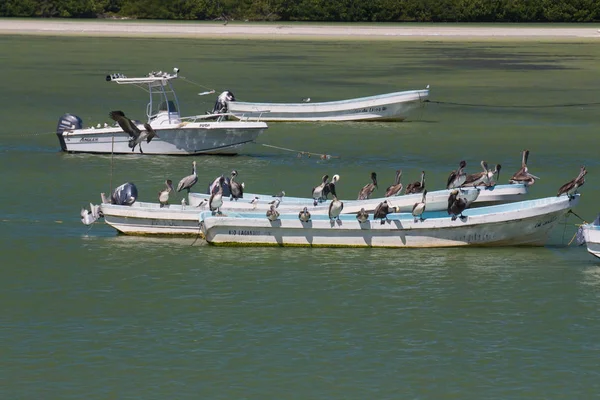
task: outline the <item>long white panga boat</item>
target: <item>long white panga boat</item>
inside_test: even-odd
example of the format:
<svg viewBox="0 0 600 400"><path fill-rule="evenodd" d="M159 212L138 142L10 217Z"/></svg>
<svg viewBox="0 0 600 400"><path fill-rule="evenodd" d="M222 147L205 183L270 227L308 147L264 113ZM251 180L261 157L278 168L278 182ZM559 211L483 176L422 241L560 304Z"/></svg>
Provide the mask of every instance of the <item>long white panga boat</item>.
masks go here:
<svg viewBox="0 0 600 400"><path fill-rule="evenodd" d="M296 121L314 122L319 121L368 121L372 120L385 121L401 121L407 118L411 111L422 106L429 95L429 86L425 89L396 92L365 97L337 101L319 102L309 102L293 103L265 103L236 101L232 92L226 90L219 97L212 112L229 112L239 119L245 121L271 121L275 122Z"/></svg>
<svg viewBox="0 0 600 400"><path fill-rule="evenodd" d="M147 143L144 141L139 149L143 154L164 155L237 154L241 146L254 141L267 127L267 123L235 120L228 120L229 114L215 114L181 117L179 103L171 82L178 78L179 69L175 68L174 73L152 72L144 77L128 78L121 74L113 74L106 77L107 81L123 85L133 85L149 93L149 102L146 109L147 122L156 132L157 136ZM84 128L82 119L72 114L65 114L58 121L57 134L62 151L76 153L133 154L129 145L131 137L118 126L108 125ZM122 110L128 117L135 114L128 110ZM141 131L145 130L141 122L135 121Z"/></svg>
<svg viewBox="0 0 600 400"><path fill-rule="evenodd" d="M528 194L528 186L521 184L508 184L489 187L463 188L461 195L467 202L472 203L472 207L519 201L523 200L524 196ZM343 213L358 213L362 207L365 211L372 212L382 201L387 200L391 206L400 208L400 212L411 212L414 204L421 201L423 194L411 194L382 198L377 198L366 200L342 200L344 204ZM230 203L224 203L224 209L239 211L266 211L269 207L269 202L273 201L274 197L270 195L249 193L244 193L244 198ZM311 213L322 213L327 214L330 200L320 202L315 207L313 198L307 198L284 196L281 200L278 210L290 206L294 207L294 210L299 210L306 206ZM427 210L432 211L447 210L447 203L451 190L444 190L427 192L426 199ZM207 194L195 193L191 192L189 196L189 206L196 207L211 196ZM257 205L248 203L256 197L258 198Z"/></svg>
<svg viewBox="0 0 600 400"><path fill-rule="evenodd" d="M453 219L445 212L426 212L423 221L417 220L410 214L390 214L387 221L373 220L371 214L366 222L360 223L354 215L342 215L339 220L332 221L325 215L313 215L309 222L300 221L297 214L281 214L276 221L271 221L262 213L226 213L218 216L206 211L199 215L202 231L207 242L214 245L274 246L361 247L378 247L407 248L475 246L544 246L551 231L569 210L578 203L579 194L571 198L567 196L552 197L500 205L468 209L463 212L464 218Z"/></svg>
<svg viewBox="0 0 600 400"><path fill-rule="evenodd" d="M583 233L588 252L596 257L600 258L600 215L593 223L587 224L582 225Z"/></svg>

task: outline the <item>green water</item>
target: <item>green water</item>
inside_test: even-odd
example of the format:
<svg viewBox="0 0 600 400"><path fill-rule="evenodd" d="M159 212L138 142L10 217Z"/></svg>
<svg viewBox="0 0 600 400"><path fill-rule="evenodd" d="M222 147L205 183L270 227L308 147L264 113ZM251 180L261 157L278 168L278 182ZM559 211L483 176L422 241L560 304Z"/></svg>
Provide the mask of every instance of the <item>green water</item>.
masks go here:
<svg viewBox="0 0 600 400"><path fill-rule="evenodd" d="M464 158L469 172L476 172L482 159L503 165L502 182L519 168L521 150L530 148L529 170L542 178L530 189L532 197L551 196L585 164L589 172L576 213L589 221L598 213L598 104L600 48L596 43L474 42L256 41L169 39L46 38L0 36L0 74L4 77L0 99L0 165L4 190L0 193L0 251L2 262L0 285L0 399L204 398L209 399L592 399L600 394L599 344L600 264L581 247L567 246L580 222L574 215L557 228L546 248L420 250L211 248L193 239L128 238L99 223L89 230L79 222L79 207L99 201L99 193L128 180L137 183L141 200L154 201L166 177L176 182L189 173L192 159L199 161L200 191L216 176L236 168L248 191L306 196L324 173L342 175L337 191L341 198L354 198L374 170L380 178L379 194L393 181L395 169L402 167L404 184L417 178L424 168L430 190L441 188L449 172ZM119 108L140 119L147 103L143 92L104 82L105 74L119 72L133 76L177 66L189 81L176 84L184 115L210 110L216 96L197 97L205 89L232 90L240 100L263 101L333 100L431 86L431 101L496 106L474 107L433 103L414 113L407 123L271 124L269 130L237 157L114 157L112 180L110 156L61 154L54 132L59 116L68 111L81 116L87 126L108 121L108 111ZM326 162L267 147L261 144L340 156ZM535 106L575 103L591 105L541 108Z"/></svg>

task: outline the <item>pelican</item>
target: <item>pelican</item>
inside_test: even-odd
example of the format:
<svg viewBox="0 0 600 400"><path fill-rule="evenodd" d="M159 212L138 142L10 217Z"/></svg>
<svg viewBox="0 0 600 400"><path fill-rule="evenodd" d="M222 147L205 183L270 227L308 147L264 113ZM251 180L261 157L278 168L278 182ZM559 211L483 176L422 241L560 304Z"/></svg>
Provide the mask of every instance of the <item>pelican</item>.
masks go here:
<svg viewBox="0 0 600 400"><path fill-rule="evenodd" d="M314 205L316 205L320 199L321 201L323 197L323 191L328 181L329 177L327 174L322 177L322 181L320 185L317 186L312 189L312 197L314 200Z"/></svg>
<svg viewBox="0 0 600 400"><path fill-rule="evenodd" d="M521 169L514 174L509 181L512 184L518 183L522 183L528 185L533 185L536 179L541 179L533 175L528 172L527 162L529 153L529 150L524 150L522 154L522 164Z"/></svg>
<svg viewBox="0 0 600 400"><path fill-rule="evenodd" d="M449 215L452 215L452 221L456 220L458 216L462 220L467 218L461 214L467 208L467 204L466 200L459 195L459 190L454 189L451 193L448 199L448 206L447 211Z"/></svg>
<svg viewBox="0 0 600 400"><path fill-rule="evenodd" d="M574 196L580 186L581 187L586 182L584 177L587 173L585 166L581 166L580 172L578 176L574 179L566 183L560 187L558 192L557 197L565 194L571 198Z"/></svg>
<svg viewBox="0 0 600 400"><path fill-rule="evenodd" d="M396 196L400 194L403 188L403 186L400 182L400 181L402 174L402 170L397 170L394 184L390 186L386 189L385 197L387 197Z"/></svg>
<svg viewBox="0 0 600 400"><path fill-rule="evenodd" d="M411 183L406 187L405 194L421 193L424 190L425 186L425 171L422 171L421 175L421 179L422 180Z"/></svg>
<svg viewBox="0 0 600 400"><path fill-rule="evenodd" d="M301 222L309 222L311 218L311 215L307 208L308 207L304 207L302 211L300 211L298 216Z"/></svg>
<svg viewBox="0 0 600 400"><path fill-rule="evenodd" d="M223 203L222 197L223 195L223 190L222 185L224 181L224 177L221 177L218 185L214 188L212 193L209 199L209 207L210 211L215 212L215 210L217 214L221 214L220 209Z"/></svg>
<svg viewBox="0 0 600 400"><path fill-rule="evenodd" d="M270 209L266 211L266 217L271 221L276 221L279 217L280 213L276 210L276 206L275 205L271 205Z"/></svg>
<svg viewBox="0 0 600 400"><path fill-rule="evenodd" d="M426 208L426 198L427 190L423 190L422 200L419 202L414 204L412 211L412 215L415 217L415 222L417 222L417 220L423 221L424 219L422 215L424 212Z"/></svg>
<svg viewBox="0 0 600 400"><path fill-rule="evenodd" d="M462 159L459 164L459 169L451 172L448 178L447 183L447 189L451 189L459 187L465 182L466 176L466 172L463 171L466 166L466 162Z"/></svg>
<svg viewBox="0 0 600 400"><path fill-rule="evenodd" d="M332 178L331 182L324 186L322 195L324 199L327 199L328 196L331 192L331 185L335 185L340 180L340 176L337 174L335 174Z"/></svg>
<svg viewBox="0 0 600 400"><path fill-rule="evenodd" d="M149 144L153 138L158 136L152 127L148 123L144 123L144 130L142 131L138 128L136 124L128 118L125 115L122 111L110 111L109 116L117 122L123 131L129 134L130 138L128 146L134 151L136 146L139 145L140 153L143 153L141 144L144 140Z"/></svg>
<svg viewBox="0 0 600 400"><path fill-rule="evenodd" d="M82 207L80 213L82 223L86 225L90 225L96 221L101 215L100 206L98 205L94 206L94 205L90 203L90 210L88 210Z"/></svg>
<svg viewBox="0 0 600 400"><path fill-rule="evenodd" d="M230 192L231 200L235 199L236 201L240 198L243 198L244 183L239 183L234 180L238 173L235 169L231 172L230 185Z"/></svg>
<svg viewBox="0 0 600 400"><path fill-rule="evenodd" d="M196 161L192 161L192 174L185 177L181 179L177 187L177 192L184 190L182 189L186 189L188 193L189 194L191 187L195 185L197 183L198 179L196 167Z"/></svg>
<svg viewBox="0 0 600 400"><path fill-rule="evenodd" d="M359 222L359 223L363 223L367 221L369 217L368 212L366 212L364 208L360 208L362 209L357 213L356 217Z"/></svg>
<svg viewBox="0 0 600 400"><path fill-rule="evenodd" d="M486 185L488 187L496 185L496 182L499 181L499 177L501 169L501 165L500 164L496 164L494 171L490 171L491 173L492 174L488 173L488 179Z"/></svg>
<svg viewBox="0 0 600 400"><path fill-rule="evenodd" d="M376 208L374 212L374 219L381 219L381 224L384 224L386 220L387 222L388 220L387 215L394 212L398 212L398 209L394 207L390 207L387 201L388 200L385 200L379 204Z"/></svg>
<svg viewBox="0 0 600 400"><path fill-rule="evenodd" d="M461 186L472 186L474 187L478 185L483 184L489 181L491 172L488 168L487 162L482 160L481 162L482 170L481 172L466 175L466 178Z"/></svg>
<svg viewBox="0 0 600 400"><path fill-rule="evenodd" d="M328 214L331 221L335 219L339 220L339 216L341 213L343 209L343 202L338 199L336 193L335 185L334 185L330 187L331 191L331 194L333 198L329 206Z"/></svg>
<svg viewBox="0 0 600 400"><path fill-rule="evenodd" d="M376 173L372 171L371 176L372 183L370 183L364 186L360 191L358 195L358 200L364 200L369 199L372 193L375 189L376 188L378 188L377 179Z"/></svg>
<svg viewBox="0 0 600 400"><path fill-rule="evenodd" d="M161 208L168 204L169 194L173 190L172 181L169 179L165 181L165 189L159 192L159 197L158 197L160 205Z"/></svg>

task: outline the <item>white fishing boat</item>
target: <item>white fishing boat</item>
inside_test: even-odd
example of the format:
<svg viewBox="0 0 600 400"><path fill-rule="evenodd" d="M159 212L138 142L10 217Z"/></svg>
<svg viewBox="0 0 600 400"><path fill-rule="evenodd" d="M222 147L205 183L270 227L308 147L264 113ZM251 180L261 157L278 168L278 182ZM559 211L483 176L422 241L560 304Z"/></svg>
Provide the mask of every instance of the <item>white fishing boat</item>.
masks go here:
<svg viewBox="0 0 600 400"><path fill-rule="evenodd" d="M331 220L325 215L313 215L309 222L300 222L298 214L280 214L279 219L271 222L263 213L241 213L231 212L218 215L208 212L199 213L201 228L207 242L212 245L342 247L382 247L405 248L475 246L543 246L552 230L566 213L579 202L579 194L571 198L567 196L545 198L493 206L468 209L463 212L464 218L453 219L445 212L426 212L423 220L415 220L411 214L390 214L387 221L373 220L372 215L363 223L359 222L354 215L342 215L339 220Z"/></svg>
<svg viewBox="0 0 600 400"><path fill-rule="evenodd" d="M213 112L229 112L239 119L245 121L272 121L276 122L293 121L315 122L320 121L368 121L372 120L385 121L401 121L407 118L411 111L424 105L429 95L429 87L422 90L411 90L337 101L319 102L311 102L308 98L306 102L296 103L265 103L236 101L232 92L226 91L219 96Z"/></svg>
<svg viewBox="0 0 600 400"><path fill-rule="evenodd" d="M173 73L159 72L151 72L147 76L130 78L120 74L113 74L106 77L107 81L122 85L133 85L149 93L149 102L146 109L147 122L157 134L150 142L142 142L138 149L145 154L164 155L231 154L236 154L243 145L253 142L267 127L266 123L235 120L229 120L227 114L196 115L188 117L181 117L179 103L171 82L178 78L179 69L175 68ZM130 136L118 126L108 125L84 128L81 118L72 114L65 114L58 121L57 134L62 151L74 153L95 153L134 154L130 145ZM134 121L140 130L145 131L142 122ZM134 115L134 112L125 111L126 114ZM105 110L107 115L110 110Z"/></svg>
<svg viewBox="0 0 600 400"><path fill-rule="evenodd" d="M600 215L593 223L587 224L582 225L584 239L589 253L599 258L600 258Z"/></svg>

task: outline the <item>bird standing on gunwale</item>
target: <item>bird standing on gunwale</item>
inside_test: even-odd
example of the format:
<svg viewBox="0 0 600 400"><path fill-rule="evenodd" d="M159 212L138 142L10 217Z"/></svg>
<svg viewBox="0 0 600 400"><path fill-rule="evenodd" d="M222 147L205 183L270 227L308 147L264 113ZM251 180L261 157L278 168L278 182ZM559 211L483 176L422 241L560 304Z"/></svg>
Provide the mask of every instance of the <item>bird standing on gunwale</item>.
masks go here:
<svg viewBox="0 0 600 400"><path fill-rule="evenodd" d="M235 177L236 178L238 174L237 170L233 170L231 173L230 182L229 181L230 189L230 199L233 200L237 201L238 199L243 198L244 183L240 183L235 181Z"/></svg>
<svg viewBox="0 0 600 400"><path fill-rule="evenodd" d="M224 182L224 178L222 175L218 185L214 188L212 193L209 199L209 207L210 211L215 212L218 214L221 214L220 207L222 206L223 202L222 198L223 194L223 190L222 186Z"/></svg>
<svg viewBox="0 0 600 400"><path fill-rule="evenodd" d="M522 154L522 164L521 169L514 174L508 182L512 184L520 183L528 185L533 185L536 179L540 179L540 178L529 173L527 163L529 154L529 150L524 150Z"/></svg>
<svg viewBox="0 0 600 400"><path fill-rule="evenodd" d="M266 217L271 221L276 221L279 217L280 213L276 210L276 206L275 205L271 205L269 209L266 213Z"/></svg>
<svg viewBox="0 0 600 400"><path fill-rule="evenodd" d="M461 186L472 186L474 187L485 183L490 173L487 162L482 160L481 163L482 170L483 171L471 174L467 174L465 180Z"/></svg>
<svg viewBox="0 0 600 400"><path fill-rule="evenodd" d="M417 222L417 220L423 221L424 220L422 216L426 208L426 198L427 190L423 191L422 199L421 201L414 204L412 210L412 214L415 218L415 222Z"/></svg>
<svg viewBox="0 0 600 400"><path fill-rule="evenodd" d="M397 170L396 173L394 184L389 186L386 190L385 197L387 197L396 196L400 194L403 188L402 182L401 184L400 181L402 174L402 170Z"/></svg>
<svg viewBox="0 0 600 400"><path fill-rule="evenodd" d="M447 210L448 214L452 216L452 221L456 220L458 216L462 221L468 217L462 215L462 213L467 207L467 201L459 195L459 190L454 189L449 196L448 201L448 206Z"/></svg>
<svg viewBox="0 0 600 400"><path fill-rule="evenodd" d="M405 194L409 194L420 193L425 189L425 171L422 171L421 176L421 180L408 184L405 190Z"/></svg>
<svg viewBox="0 0 600 400"><path fill-rule="evenodd" d="M144 140L149 144L153 138L158 136L151 126L147 123L143 123L144 131L140 130L134 122L125 116L125 114L121 111L110 111L109 116L116 121L123 131L129 134L130 137L128 146L134 151L136 146L139 145L140 153L143 153L141 144Z"/></svg>
<svg viewBox="0 0 600 400"><path fill-rule="evenodd" d="M196 161L192 161L192 174L185 177L181 179L177 187L177 192L179 192L185 189L186 189L188 194L189 194L191 187L195 185L197 183L198 179L196 167Z"/></svg>
<svg viewBox="0 0 600 400"><path fill-rule="evenodd" d="M371 178L372 182L364 186L360 191L358 195L358 200L364 200L369 199L375 188L378 188L377 180L377 176L375 172L371 172Z"/></svg>
<svg viewBox="0 0 600 400"><path fill-rule="evenodd" d="M305 222L309 222L311 218L311 215L307 208L308 207L304 207L302 211L300 211L298 216L300 221Z"/></svg>
<svg viewBox="0 0 600 400"><path fill-rule="evenodd" d="M340 180L340 176L337 174L335 174L332 178L331 182L327 183L324 187L323 189L322 196L325 199L327 199L329 194L331 193L331 187L332 185L336 185L339 180Z"/></svg>
<svg viewBox="0 0 600 400"><path fill-rule="evenodd" d="M560 195L565 194L571 198L574 196L577 191L585 182L585 178L584 178L587 173L585 166L581 166L580 171L577 177L561 186L558 192L557 197L562 196Z"/></svg>
<svg viewBox="0 0 600 400"><path fill-rule="evenodd" d="M169 196L170 192L173 191L172 181L169 179L165 181L165 189L159 192L159 196L158 197L160 205L161 208L168 204Z"/></svg>
<svg viewBox="0 0 600 400"><path fill-rule="evenodd" d="M465 182L467 175L464 169L466 166L466 160L461 160L459 164L459 169L451 172L448 178L447 183L447 189L451 189L459 187Z"/></svg>
<svg viewBox="0 0 600 400"><path fill-rule="evenodd" d="M391 213L398 212L398 209L395 207L390 207L389 203L385 200L382 202L375 208L374 215L373 219L381 219L381 224L384 224L386 220L387 222L388 220L387 215Z"/></svg>
<svg viewBox="0 0 600 400"><path fill-rule="evenodd" d="M357 213L356 217L359 222L359 223L363 223L367 221L369 217L368 213L364 208L360 208L362 209Z"/></svg>
<svg viewBox="0 0 600 400"><path fill-rule="evenodd" d="M335 219L339 220L339 216L341 213L344 207L343 202L338 199L336 193L335 185L334 185L332 186L331 187L331 194L333 198L329 206L328 213L330 220L334 220Z"/></svg>
<svg viewBox="0 0 600 400"><path fill-rule="evenodd" d="M312 192L312 197L314 201L314 205L317 205L319 201L323 199L323 191L328 182L329 177L326 173L325 175L323 175L321 184L315 187L313 187Z"/></svg>

